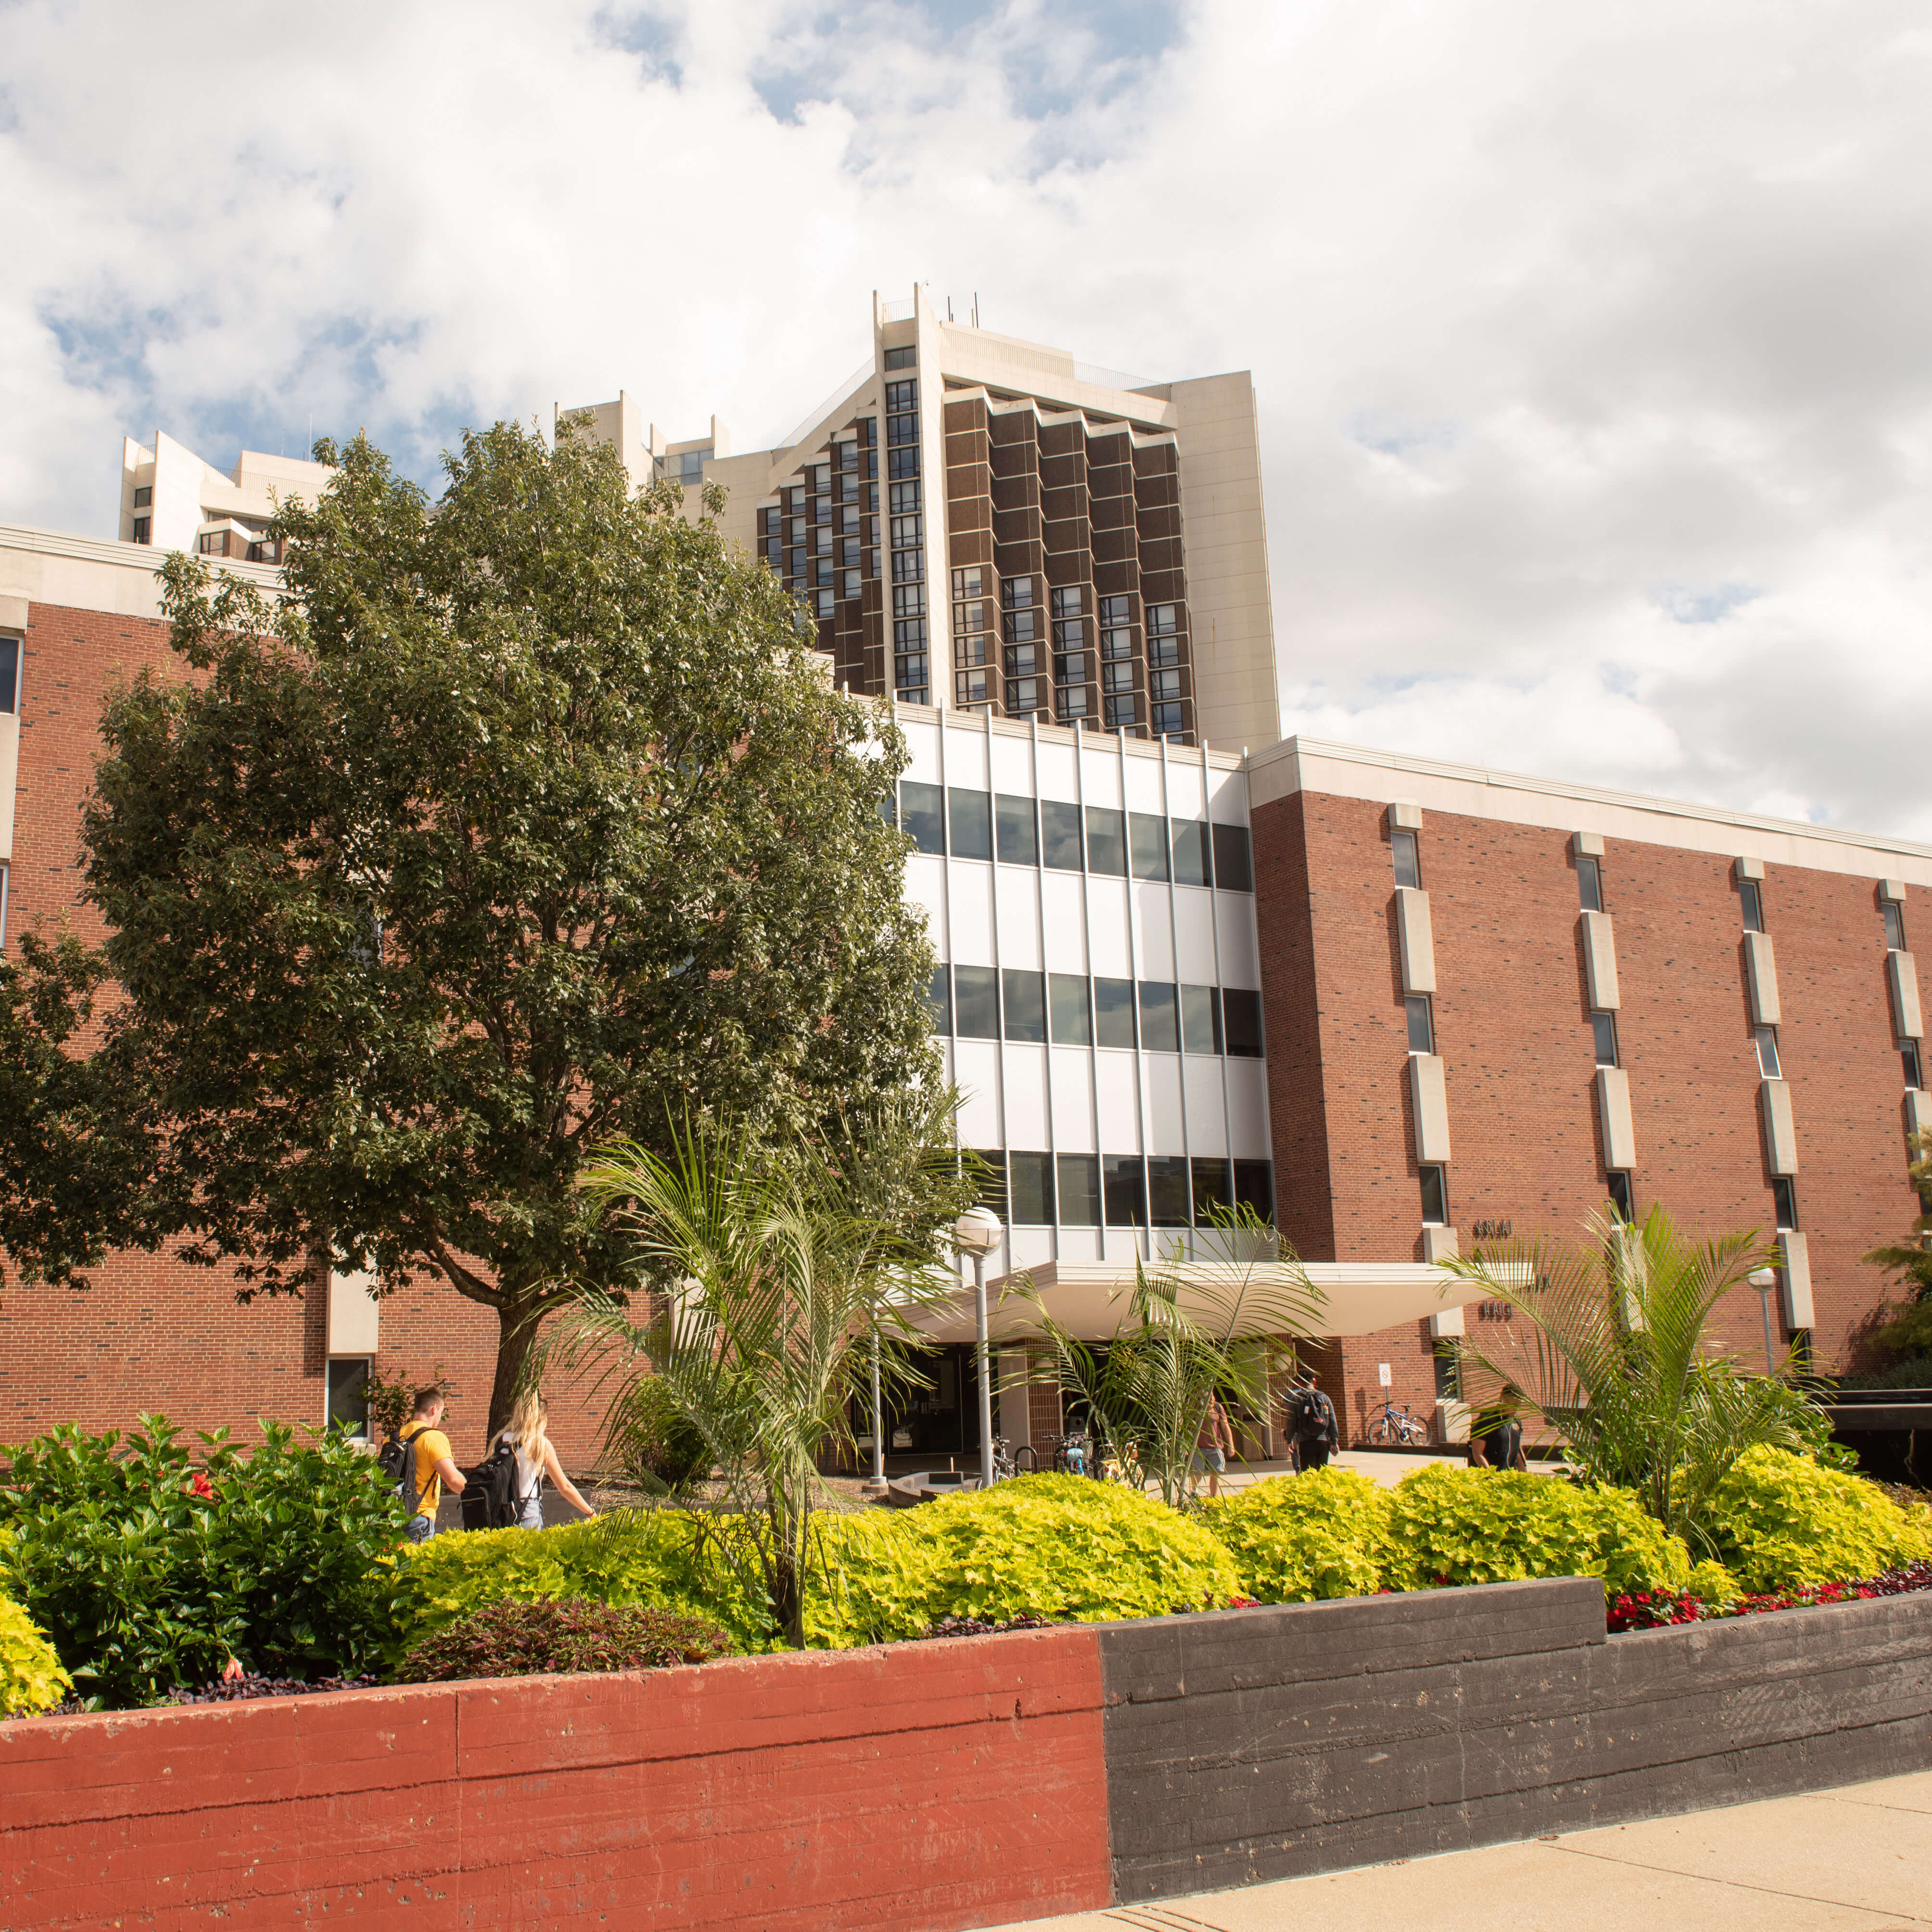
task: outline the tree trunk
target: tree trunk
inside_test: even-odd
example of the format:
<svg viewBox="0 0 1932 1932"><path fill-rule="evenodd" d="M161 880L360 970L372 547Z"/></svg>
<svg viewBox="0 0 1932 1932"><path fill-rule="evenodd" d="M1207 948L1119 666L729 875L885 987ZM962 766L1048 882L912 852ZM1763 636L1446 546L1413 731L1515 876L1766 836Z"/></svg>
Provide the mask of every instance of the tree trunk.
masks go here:
<svg viewBox="0 0 1932 1932"><path fill-rule="evenodd" d="M508 1296L499 1309L500 1340L483 1448L485 1453L509 1420L511 1412L537 1340L542 1302L538 1296Z"/></svg>

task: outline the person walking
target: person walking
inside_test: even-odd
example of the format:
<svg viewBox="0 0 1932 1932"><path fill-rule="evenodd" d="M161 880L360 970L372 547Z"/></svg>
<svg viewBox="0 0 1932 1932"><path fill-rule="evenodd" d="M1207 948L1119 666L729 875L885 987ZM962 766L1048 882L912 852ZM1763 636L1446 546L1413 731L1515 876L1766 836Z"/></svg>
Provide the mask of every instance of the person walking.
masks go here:
<svg viewBox="0 0 1932 1932"><path fill-rule="evenodd" d="M1339 1442L1339 1429L1332 1401L1319 1389L1312 1371L1298 1390L1298 1407L1296 1412L1294 1450L1298 1472L1326 1467L1332 1450Z"/></svg>
<svg viewBox="0 0 1932 1932"><path fill-rule="evenodd" d="M1226 1471L1227 1456L1234 1453L1235 1446L1231 1425L1217 1392L1213 1392L1201 1425L1190 1470L1190 1493L1201 1473L1206 1472L1209 1497L1218 1497L1220 1475Z"/></svg>
<svg viewBox="0 0 1932 1932"><path fill-rule="evenodd" d="M514 1451L520 1528L536 1530L543 1528L542 1490L546 1476L580 1516L587 1519L597 1514L564 1474L547 1433L548 1404L539 1392L526 1390L515 1399L508 1424L500 1433L497 1442Z"/></svg>
<svg viewBox="0 0 1932 1932"><path fill-rule="evenodd" d="M1468 1444L1468 1460L1470 1467L1527 1472L1528 1466L1523 1446L1523 1430L1520 1419L1520 1394L1513 1384L1505 1384L1493 1408L1480 1419L1490 1426L1480 1434L1472 1432Z"/></svg>
<svg viewBox="0 0 1932 1932"><path fill-rule="evenodd" d="M412 1541L420 1544L436 1534L436 1519L443 1487L446 1485L459 1495L466 1478L454 1462L448 1437L440 1425L447 1404L441 1390L432 1387L418 1390L414 1396L412 1418L400 1432L400 1439L412 1448L412 1494L415 1510L406 1532Z"/></svg>

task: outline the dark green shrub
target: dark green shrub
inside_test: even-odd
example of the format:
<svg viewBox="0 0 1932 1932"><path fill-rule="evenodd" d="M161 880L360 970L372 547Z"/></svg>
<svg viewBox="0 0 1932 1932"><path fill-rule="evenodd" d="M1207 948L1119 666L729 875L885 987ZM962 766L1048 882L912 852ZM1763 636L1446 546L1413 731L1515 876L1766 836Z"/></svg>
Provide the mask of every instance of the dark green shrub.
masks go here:
<svg viewBox="0 0 1932 1932"><path fill-rule="evenodd" d="M645 1606L614 1606L571 1599L565 1601L501 1602L460 1618L412 1647L396 1675L400 1682L435 1682L475 1678L656 1669L705 1662L728 1652L730 1644L724 1631L700 1618Z"/></svg>
<svg viewBox="0 0 1932 1932"><path fill-rule="evenodd" d="M312 1678L358 1676L381 1658L392 1630L395 1556L406 1513L368 1455L338 1434L300 1442L286 1426L264 1424L265 1442L246 1457L220 1432L202 1436L199 1465L164 1418L143 1416L139 1430L90 1436L68 1426L11 1452L12 1474L0 1495L0 1522L12 1533L0 1550L0 1586L46 1630L81 1694L110 1708L142 1706L217 1677L230 1658L268 1676Z"/></svg>
<svg viewBox="0 0 1932 1932"><path fill-rule="evenodd" d="M712 1460L704 1434L680 1413L657 1376L643 1376L626 1394L625 1440L634 1453L638 1474L650 1484L674 1490L706 1472Z"/></svg>

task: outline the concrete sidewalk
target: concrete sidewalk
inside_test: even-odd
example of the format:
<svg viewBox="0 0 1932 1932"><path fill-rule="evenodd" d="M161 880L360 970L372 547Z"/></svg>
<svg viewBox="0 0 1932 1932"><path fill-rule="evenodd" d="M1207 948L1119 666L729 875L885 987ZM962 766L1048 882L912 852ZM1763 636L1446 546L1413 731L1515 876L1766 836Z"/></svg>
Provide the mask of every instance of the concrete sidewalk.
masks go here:
<svg viewBox="0 0 1932 1932"><path fill-rule="evenodd" d="M1818 1792L1541 1839L992 1929L998 1932L1288 1932L1369 1924L1428 1927L1430 1932L1600 1932L1624 1927L1660 1932L1869 1932L1932 1924L1932 1771Z"/></svg>

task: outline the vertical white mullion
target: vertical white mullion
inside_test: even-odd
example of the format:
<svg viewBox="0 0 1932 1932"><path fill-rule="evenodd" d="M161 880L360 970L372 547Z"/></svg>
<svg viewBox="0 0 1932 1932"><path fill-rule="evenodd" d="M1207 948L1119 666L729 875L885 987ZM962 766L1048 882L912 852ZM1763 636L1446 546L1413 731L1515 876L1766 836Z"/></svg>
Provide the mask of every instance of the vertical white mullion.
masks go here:
<svg viewBox="0 0 1932 1932"><path fill-rule="evenodd" d="M1052 1256L1056 1262L1060 1256L1060 1204L1058 1188L1057 1120L1054 1095L1052 1049L1054 1043L1051 1015L1050 975L1046 956L1042 856L1039 850L1040 823L1038 755L1038 721L1036 712L1029 719L1029 778L1035 822L1036 862L1035 867L1036 928L1040 941L1047 1051L1045 1058L1046 1120L1049 1164L1055 1192L1054 1216L1049 1230Z"/></svg>
<svg viewBox="0 0 1932 1932"><path fill-rule="evenodd" d="M996 796L993 788L991 752L991 713L979 713L977 722L986 741L984 760L987 784L989 840L988 881L990 913L1000 1030L996 1045L996 1111L1002 1156L1010 1154L1009 1129L1006 1109L1006 1073L1004 1001L1004 970L1000 924ZM1009 1268L1012 1261L1010 1172L1009 1165L1009 1190L1004 1217L1006 1258Z"/></svg>
<svg viewBox="0 0 1932 1932"><path fill-rule="evenodd" d="M1107 1258L1107 1230L1104 1196L1104 1154L1099 1147L1100 1112L1098 1102L1097 1064L1098 1051L1092 968L1094 957L1091 943L1090 874L1084 818L1085 811L1084 747L1086 734L1083 727L1076 726L1074 732L1077 805L1082 856L1081 885L1083 951L1089 971L1089 1041L1085 1049L1088 1059L1095 1158L1100 1214L1098 1226L1098 1258L1104 1262Z"/></svg>
<svg viewBox="0 0 1932 1932"><path fill-rule="evenodd" d="M1134 1061L1136 1113L1142 1145L1139 1155L1143 1164L1143 1208L1149 1219L1138 1237L1138 1249L1148 1259L1152 1257L1152 1227L1147 1163L1149 1132L1149 1106L1144 1072L1146 1048L1138 1024L1138 971L1142 962L1138 923L1135 914L1136 883L1132 869L1125 753L1126 730L1123 727L1116 730L1117 765L1123 826L1125 902L1130 972L1132 975L1133 1010L1136 1039Z"/></svg>
<svg viewBox="0 0 1932 1932"><path fill-rule="evenodd" d="M1180 1000L1181 982L1175 982L1181 1118L1184 1159L1187 1163L1189 1216L1184 1234L1184 1246L1190 1258L1194 1256L1192 1198L1191 1138L1188 1118L1187 1058L1184 1024L1184 1004ZM1174 878L1172 836L1172 815L1169 782L1168 740L1163 735L1160 740L1160 792L1165 835L1168 842L1168 878L1171 938L1174 955L1174 970L1179 970L1178 896ZM1153 1232L1150 1202L1150 1235Z"/></svg>
<svg viewBox="0 0 1932 1932"><path fill-rule="evenodd" d="M1208 817L1208 866L1210 874L1210 905L1217 998L1223 998L1226 988L1219 929L1219 886L1212 849L1213 790L1208 747L1204 740L1201 746L1202 800ZM1223 1049L1221 1057L1221 1081L1223 1105L1225 1160L1228 1166L1226 1178L1232 1192L1233 1154L1229 1073L1231 1057L1226 1051L1225 1010L1222 1014Z"/></svg>

